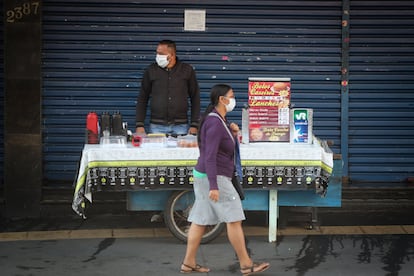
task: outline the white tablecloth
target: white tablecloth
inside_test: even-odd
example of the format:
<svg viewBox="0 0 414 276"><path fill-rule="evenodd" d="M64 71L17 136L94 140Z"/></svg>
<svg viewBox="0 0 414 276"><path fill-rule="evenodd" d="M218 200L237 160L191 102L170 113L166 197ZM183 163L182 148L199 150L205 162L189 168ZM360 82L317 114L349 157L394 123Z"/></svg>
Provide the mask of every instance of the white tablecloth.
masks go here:
<svg viewBox="0 0 414 276"><path fill-rule="evenodd" d="M132 145L111 147L107 145L85 145L82 154L72 207L79 215L79 209L84 203L85 198L92 203L92 197L91 193L85 193L85 180L89 168L103 166L166 166L170 165L194 166L199 154L198 148L170 148L166 147L158 148L133 147ZM315 138L313 144L304 144L272 143L268 142L244 144L240 146L242 166L252 166L256 165L263 166L316 166L320 167L328 173L332 173L333 163L333 154L326 144Z"/></svg>

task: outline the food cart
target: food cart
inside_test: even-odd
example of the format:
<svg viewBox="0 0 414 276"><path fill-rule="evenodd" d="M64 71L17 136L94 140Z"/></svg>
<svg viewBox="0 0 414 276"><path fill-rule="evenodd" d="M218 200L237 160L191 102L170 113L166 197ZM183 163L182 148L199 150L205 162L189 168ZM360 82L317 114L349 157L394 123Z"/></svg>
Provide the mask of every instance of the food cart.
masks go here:
<svg viewBox="0 0 414 276"><path fill-rule="evenodd" d="M312 131L313 113L312 109L290 109L290 78L249 78L248 107L242 110L242 143L240 147L243 175L243 186L246 198L243 202L244 210L269 211L269 242L276 241L277 230L278 206L337 207L341 205L341 159L334 161L333 154L326 142L315 137ZM162 136L140 138L135 147L126 143L112 143L110 137L99 145L84 145L72 208L81 216L85 217L85 202L92 202L92 194L99 191L127 191L127 210L142 211L146 210L163 211L166 225L174 236L181 240L186 240L189 225L187 218L194 200L192 189L193 182L193 170L199 154L196 141L183 141L172 145ZM201 242L209 242L219 235L225 225L219 224L208 226ZM96 118L92 125L92 132L97 133Z"/></svg>
<svg viewBox="0 0 414 276"><path fill-rule="evenodd" d="M193 178L192 171L198 156L198 147L135 147L130 144L119 146L118 144L98 145L85 145L82 154L72 206L73 210L85 219L85 205L93 202L93 194L100 191L127 191L127 209L134 211L163 211L166 225L174 236L181 240L185 240L188 227L187 217L194 198L192 192ZM276 241L278 206L340 207L341 203L340 160L333 160L333 154L325 142L315 138L312 144L268 143L260 143L240 144L243 173L243 186L245 190L246 198L242 203L245 210L269 211L269 241ZM220 234L224 226L219 224L210 226L203 237L203 242L209 242Z"/></svg>

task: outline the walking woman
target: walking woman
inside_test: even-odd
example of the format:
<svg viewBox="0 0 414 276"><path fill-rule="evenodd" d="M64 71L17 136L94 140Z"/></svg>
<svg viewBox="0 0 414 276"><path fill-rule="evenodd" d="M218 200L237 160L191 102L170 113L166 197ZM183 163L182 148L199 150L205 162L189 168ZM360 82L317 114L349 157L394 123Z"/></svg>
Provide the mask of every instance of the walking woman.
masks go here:
<svg viewBox="0 0 414 276"><path fill-rule="evenodd" d="M228 124L226 120L226 114L234 109L236 102L233 90L228 84L218 84L211 89L210 98L210 103L201 119L199 131L198 140L200 154L194 170L194 185L195 201L188 219L191 223L188 236L186 253L181 268L181 273L190 273L194 272L207 273L210 269L197 264L196 256L206 225L212 225L223 222L227 225L228 238L237 255L240 265L240 271L242 275L252 275L264 271L270 266L268 262L254 263L248 254L241 222L245 217L240 198L232 184L231 179L235 169L234 160L235 141L240 128L234 123Z"/></svg>

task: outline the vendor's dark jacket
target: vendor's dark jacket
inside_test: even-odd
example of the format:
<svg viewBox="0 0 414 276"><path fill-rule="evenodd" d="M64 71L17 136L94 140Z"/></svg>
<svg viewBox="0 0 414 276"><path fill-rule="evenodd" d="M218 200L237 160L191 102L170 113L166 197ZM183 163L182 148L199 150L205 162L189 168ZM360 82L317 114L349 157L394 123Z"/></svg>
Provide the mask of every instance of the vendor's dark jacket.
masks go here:
<svg viewBox="0 0 414 276"><path fill-rule="evenodd" d="M200 112L200 94L195 72L191 65L181 62L177 59L175 66L170 69L161 68L155 63L151 64L145 71L141 83L141 88L137 99L136 114L136 127L144 127L147 105L150 100L150 113L151 111L150 123L165 125L190 124L191 126L198 127L199 116ZM189 98L191 105L191 116L189 121L188 114Z"/></svg>

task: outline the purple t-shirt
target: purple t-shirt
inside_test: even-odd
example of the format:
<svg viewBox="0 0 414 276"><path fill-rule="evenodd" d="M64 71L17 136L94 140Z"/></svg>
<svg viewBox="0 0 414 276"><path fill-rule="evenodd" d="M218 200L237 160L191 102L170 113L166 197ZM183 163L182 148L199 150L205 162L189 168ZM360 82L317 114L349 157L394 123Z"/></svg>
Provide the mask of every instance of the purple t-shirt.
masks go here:
<svg viewBox="0 0 414 276"><path fill-rule="evenodd" d="M206 173L210 184L210 190L218 190L217 179L217 175L221 175L229 177L232 177L234 170L234 154L235 144L233 139L229 134L219 117L213 116L207 116L204 122L201 130L199 134L201 139L201 143L199 147L200 154L195 169L200 172Z"/></svg>

